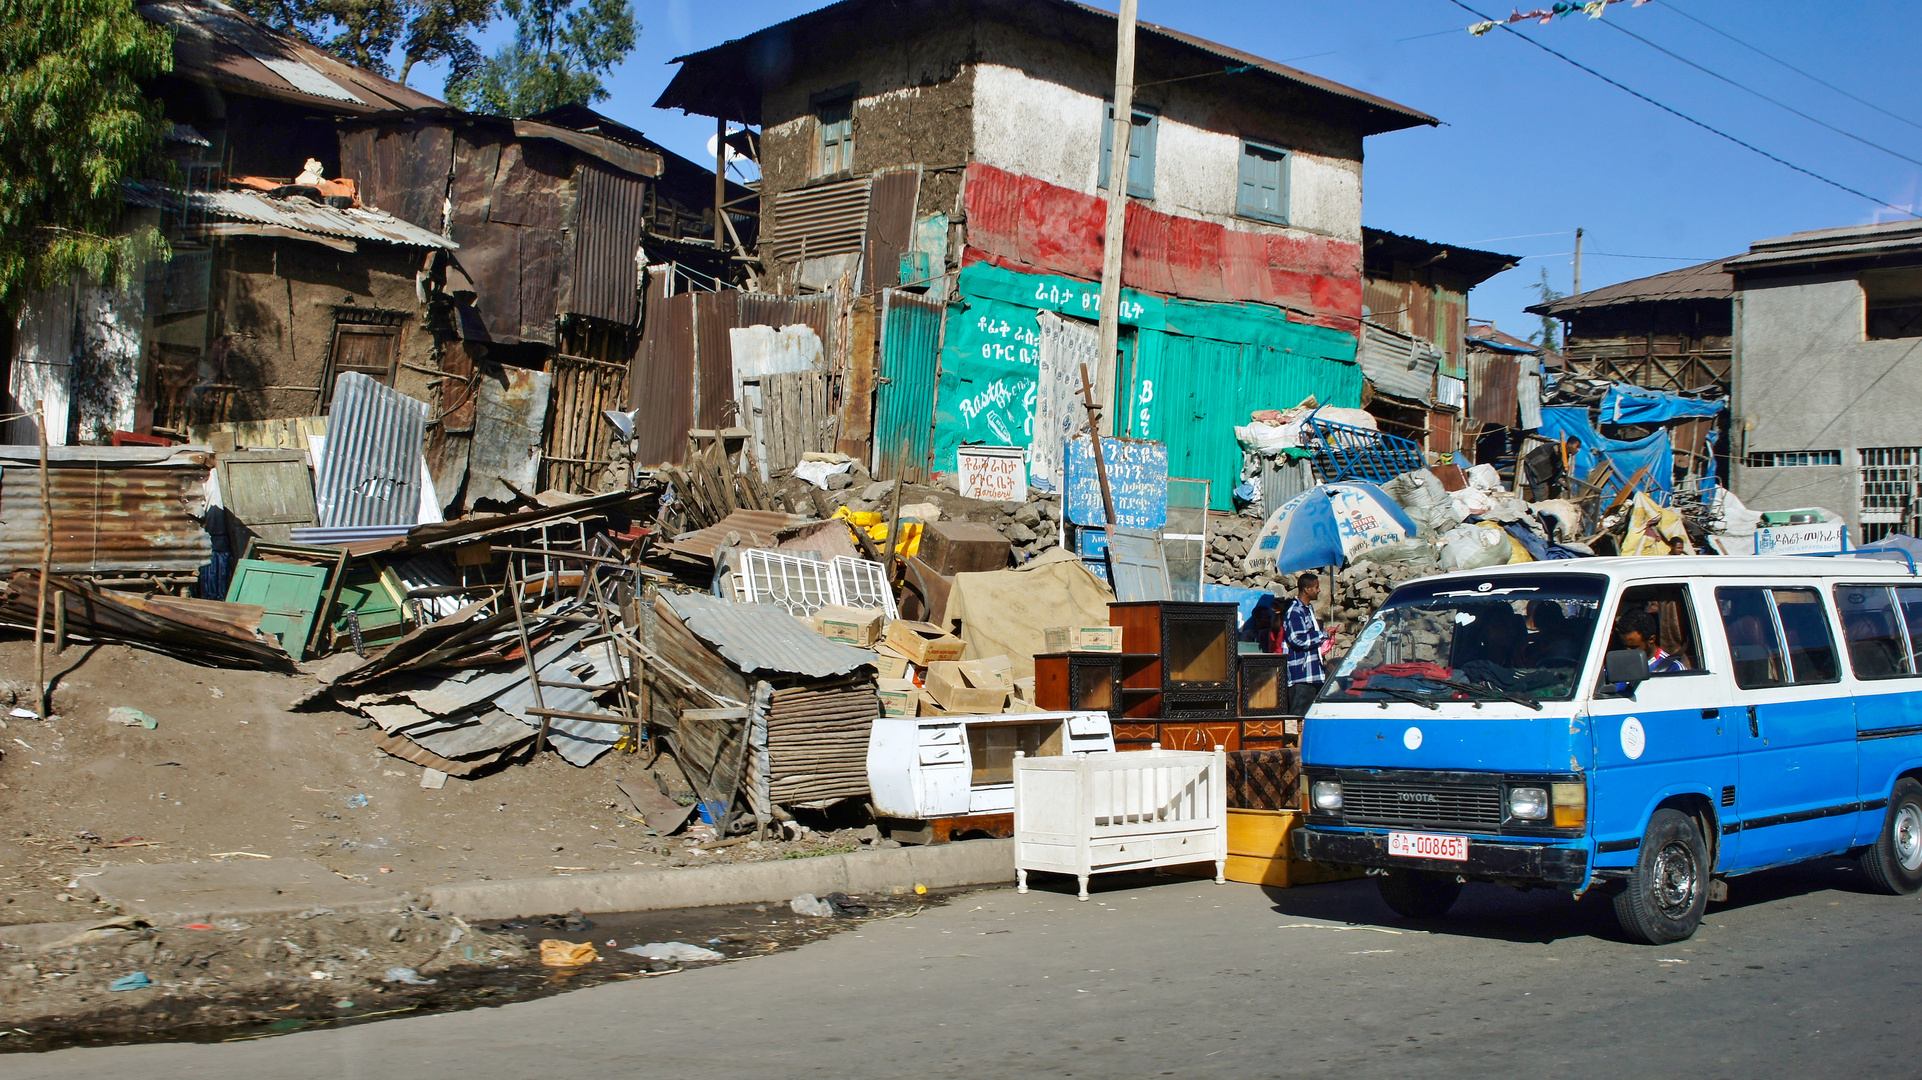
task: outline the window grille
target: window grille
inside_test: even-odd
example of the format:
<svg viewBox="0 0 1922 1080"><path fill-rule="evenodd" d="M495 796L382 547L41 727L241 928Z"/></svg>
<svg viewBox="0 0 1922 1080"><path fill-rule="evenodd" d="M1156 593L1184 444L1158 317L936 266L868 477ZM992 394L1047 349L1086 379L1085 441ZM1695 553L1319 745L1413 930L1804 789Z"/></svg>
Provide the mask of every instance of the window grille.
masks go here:
<svg viewBox="0 0 1922 1080"><path fill-rule="evenodd" d="M1795 451L1768 451L1750 452L1744 460L1744 466L1751 468L1802 467L1811 466L1838 466L1842 464L1840 450L1799 450Z"/></svg>
<svg viewBox="0 0 1922 1080"><path fill-rule="evenodd" d="M1917 535L1917 491L1922 482L1922 447L1886 447L1860 449L1860 502L1858 512L1862 543L1875 542L1895 532Z"/></svg>

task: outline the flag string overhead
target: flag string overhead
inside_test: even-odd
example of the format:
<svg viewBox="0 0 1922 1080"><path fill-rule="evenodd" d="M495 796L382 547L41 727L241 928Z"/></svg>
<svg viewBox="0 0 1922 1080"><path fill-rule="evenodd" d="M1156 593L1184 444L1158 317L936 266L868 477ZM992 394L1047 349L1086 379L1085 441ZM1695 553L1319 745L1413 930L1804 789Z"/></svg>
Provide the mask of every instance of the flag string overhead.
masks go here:
<svg viewBox="0 0 1922 1080"><path fill-rule="evenodd" d="M1628 2L1635 7L1643 6L1651 0L1576 0L1572 2L1558 2L1547 8L1540 8L1525 12L1515 9L1506 20L1491 20L1474 23L1467 28L1470 33L1481 37L1504 23L1515 23L1534 20L1541 24L1547 24L1557 18L1579 13L1586 14L1592 19L1601 18L1606 8L1613 4Z"/></svg>

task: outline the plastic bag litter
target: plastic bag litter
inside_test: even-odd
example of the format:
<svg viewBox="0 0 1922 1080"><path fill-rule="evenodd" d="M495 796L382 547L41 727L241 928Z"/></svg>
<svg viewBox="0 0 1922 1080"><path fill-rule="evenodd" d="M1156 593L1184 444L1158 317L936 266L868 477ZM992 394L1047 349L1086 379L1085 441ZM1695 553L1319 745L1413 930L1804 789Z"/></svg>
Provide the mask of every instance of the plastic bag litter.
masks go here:
<svg viewBox="0 0 1922 1080"><path fill-rule="evenodd" d="M717 951L681 942L658 942L632 946L619 951L648 959L683 962L708 962L725 960L727 956Z"/></svg>
<svg viewBox="0 0 1922 1080"><path fill-rule="evenodd" d="M1437 555L1435 544L1426 539L1410 538L1401 541L1364 549L1353 557L1353 563L1368 562L1385 564L1419 562L1435 562Z"/></svg>
<svg viewBox="0 0 1922 1080"><path fill-rule="evenodd" d="M411 985L434 985L438 984L438 979L423 979L416 969L405 967L391 967L386 970L383 977L383 982Z"/></svg>
<svg viewBox="0 0 1922 1080"><path fill-rule="evenodd" d="M1399 504L1417 524L1438 536L1461 524L1464 516L1457 509L1453 496L1430 470L1421 469L1399 475L1382 485L1382 490Z"/></svg>
<svg viewBox="0 0 1922 1080"><path fill-rule="evenodd" d="M805 460L796 465L793 470L793 475L822 490L829 490L827 478L832 475L849 472L853 464L852 460L833 462Z"/></svg>
<svg viewBox="0 0 1922 1080"><path fill-rule="evenodd" d="M156 729L158 725L157 719L140 710L124 706L111 708L106 717L108 721L132 727L136 726L151 730Z"/></svg>
<svg viewBox="0 0 1922 1080"><path fill-rule="evenodd" d="M790 900L790 909L797 914L818 917L832 917L835 913L833 908L828 902L817 897L813 894L801 894Z"/></svg>
<svg viewBox="0 0 1922 1080"><path fill-rule="evenodd" d="M1442 536L1442 544L1438 557L1439 567L1443 572L1481 568L1505 564L1513 557L1513 545L1508 536L1500 529L1468 525L1462 525Z"/></svg>
<svg viewBox="0 0 1922 1080"><path fill-rule="evenodd" d="M577 967L600 960L598 952L591 943L575 943L557 939L545 939L540 942L541 963L546 966L562 968Z"/></svg>
<svg viewBox="0 0 1922 1080"><path fill-rule="evenodd" d="M1467 479L1472 486L1484 491L1497 492L1504 490L1499 473L1492 464L1483 463L1472 466L1467 473Z"/></svg>
<svg viewBox="0 0 1922 1080"><path fill-rule="evenodd" d="M109 990L114 992L129 991L147 988L152 986L152 979L143 971L137 971L115 979L109 984Z"/></svg>

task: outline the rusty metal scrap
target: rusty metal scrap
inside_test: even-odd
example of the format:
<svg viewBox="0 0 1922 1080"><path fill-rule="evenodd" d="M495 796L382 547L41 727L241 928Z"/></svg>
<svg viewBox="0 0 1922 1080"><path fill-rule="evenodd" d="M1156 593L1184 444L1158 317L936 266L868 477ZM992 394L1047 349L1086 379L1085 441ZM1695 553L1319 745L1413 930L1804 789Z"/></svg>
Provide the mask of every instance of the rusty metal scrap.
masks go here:
<svg viewBox="0 0 1922 1080"><path fill-rule="evenodd" d="M53 522L53 570L63 573L157 572L189 575L212 560L211 542L202 521L206 513L204 487L214 455L196 450L119 458L96 452L112 448L80 447L50 459L48 474ZM29 468L18 456L0 455L0 573L40 566L44 528L37 457Z"/></svg>
<svg viewBox="0 0 1922 1080"><path fill-rule="evenodd" d="M47 580L64 611L68 637L79 640L122 642L212 666L294 671L293 661L274 639L262 635L258 626L265 610L258 606L140 595L96 589L64 575L49 575ZM40 579L37 571L24 570L15 572L0 597L0 623L23 628L34 626Z"/></svg>

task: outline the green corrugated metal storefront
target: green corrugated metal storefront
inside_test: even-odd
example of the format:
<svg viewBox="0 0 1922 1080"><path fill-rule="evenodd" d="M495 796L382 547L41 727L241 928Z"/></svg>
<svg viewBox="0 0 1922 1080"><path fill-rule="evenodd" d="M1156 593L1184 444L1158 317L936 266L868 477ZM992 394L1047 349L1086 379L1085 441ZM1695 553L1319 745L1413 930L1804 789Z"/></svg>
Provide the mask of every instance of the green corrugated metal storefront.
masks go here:
<svg viewBox="0 0 1922 1080"><path fill-rule="evenodd" d="M1168 443L1170 475L1210 480L1212 507L1229 511L1242 460L1232 428L1247 423L1252 410L1289 408L1312 394L1323 404L1359 407L1363 377L1355 362L1356 338L1348 333L1289 321L1284 310L1257 304L1221 304L1170 299L1123 290L1124 349L1114 418L1117 432ZM979 262L961 271L958 302L950 303L935 419L934 469L953 470L958 444L1020 445L1031 433L1037 356L1034 313L1045 309L1092 321L1098 311L1098 288L1072 279L1020 273Z"/></svg>

